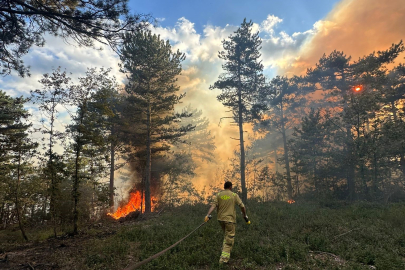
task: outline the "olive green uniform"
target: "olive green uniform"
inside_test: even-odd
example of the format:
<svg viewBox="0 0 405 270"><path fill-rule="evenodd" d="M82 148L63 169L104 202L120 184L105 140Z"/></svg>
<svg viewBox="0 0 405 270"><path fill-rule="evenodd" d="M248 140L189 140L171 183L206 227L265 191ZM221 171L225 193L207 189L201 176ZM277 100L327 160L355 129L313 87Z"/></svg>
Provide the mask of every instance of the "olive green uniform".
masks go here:
<svg viewBox="0 0 405 270"><path fill-rule="evenodd" d="M220 263L225 263L229 261L230 255L234 242L235 231L236 217L236 213L235 204L242 208L244 205L239 196L231 191L227 189L216 195L213 203L217 209L217 218L224 232L224 238L222 251L220 259Z"/></svg>

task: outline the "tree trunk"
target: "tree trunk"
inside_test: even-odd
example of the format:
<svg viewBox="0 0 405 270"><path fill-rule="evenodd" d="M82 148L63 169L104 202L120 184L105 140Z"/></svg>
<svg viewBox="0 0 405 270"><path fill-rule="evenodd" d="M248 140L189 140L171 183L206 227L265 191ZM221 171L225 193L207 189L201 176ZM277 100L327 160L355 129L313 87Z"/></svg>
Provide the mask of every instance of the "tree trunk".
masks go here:
<svg viewBox="0 0 405 270"><path fill-rule="evenodd" d="M79 138L77 142L76 148L75 167L75 174L73 186L74 209L73 214L73 233L75 236L78 232L78 209L77 209L79 197L79 170L80 150L80 143L81 145L80 138Z"/></svg>
<svg viewBox="0 0 405 270"><path fill-rule="evenodd" d="M16 211L19 227L21 231L23 238L27 241L28 241L28 237L26 236L25 231L22 224L19 209L19 191L20 181L21 175L20 177L21 161L21 153L19 152L18 162L17 169L17 183L15 199L15 203Z"/></svg>
<svg viewBox="0 0 405 270"><path fill-rule="evenodd" d="M318 194L320 193L319 185L318 176L317 170L316 163L315 159L312 160L313 166L313 175L314 181L315 193ZM313 155L315 156L314 152Z"/></svg>
<svg viewBox="0 0 405 270"><path fill-rule="evenodd" d="M353 151L353 140L351 130L352 127L350 123L346 123L346 160L347 176L348 198L352 202L355 198L355 161ZM344 69L341 72L342 81L343 85L346 85L346 79L345 81L346 75ZM347 113L348 105L346 101L344 103L344 111L345 115ZM344 90L348 92L351 94L351 89L349 88Z"/></svg>
<svg viewBox="0 0 405 270"><path fill-rule="evenodd" d="M275 164L275 171L277 174L278 170L278 159L277 150L277 146L275 146L274 152L274 156L275 162L274 160Z"/></svg>
<svg viewBox="0 0 405 270"><path fill-rule="evenodd" d="M373 186L373 190L374 196L376 196L378 191L378 167L376 150L374 150L373 157L374 169Z"/></svg>
<svg viewBox="0 0 405 270"><path fill-rule="evenodd" d="M401 146L400 153L400 168L404 176L405 176L405 157L404 150ZM394 122L395 123L397 124L398 122L397 109L394 101L391 101L391 109L393 114Z"/></svg>
<svg viewBox="0 0 405 270"><path fill-rule="evenodd" d="M3 201L2 204L0 208L0 224L1 224L0 228L4 228L3 224L4 224L5 211L4 207L5 209L5 204Z"/></svg>
<svg viewBox="0 0 405 270"><path fill-rule="evenodd" d="M391 107L393 115L394 121L396 124L397 120L397 109L395 105L395 102L393 101L391 101Z"/></svg>
<svg viewBox="0 0 405 270"><path fill-rule="evenodd" d="M354 162L355 162L353 154L353 143L352 139L351 126L347 124L346 130L346 134L347 138L346 147L347 154L346 165L348 167L347 176L348 195L348 199L352 202L355 198L355 184L354 180L355 172Z"/></svg>
<svg viewBox="0 0 405 270"><path fill-rule="evenodd" d="M239 129L240 151L240 168L241 180L242 196L242 200L245 205L247 204L247 192L245 178L245 160L244 139L243 122L242 107L241 86L240 71L239 73L239 77L238 98L238 123Z"/></svg>
<svg viewBox="0 0 405 270"><path fill-rule="evenodd" d="M78 232L78 203L80 194L79 191L79 178L80 156L82 144L82 132L84 116L84 111L87 109L84 107L81 111L80 117L80 121L78 133L76 141L76 147L75 168L75 175L73 185L74 210L73 213L73 233L75 236Z"/></svg>
<svg viewBox="0 0 405 270"><path fill-rule="evenodd" d="M112 209L114 206L114 181L115 163L115 145L113 141L111 142L110 155L111 161L110 168L110 172L109 191L109 205Z"/></svg>
<svg viewBox="0 0 405 270"><path fill-rule="evenodd" d="M290 170L288 154L289 151L288 148L286 137L285 125L284 120L283 110L282 101L281 104L281 128L282 130L281 131L283 139L284 151L284 156L286 172L287 180L287 187L288 199L291 200L292 200L292 187Z"/></svg>
<svg viewBox="0 0 405 270"><path fill-rule="evenodd" d="M141 182L141 213L145 212L144 211L144 177L143 175ZM144 175L145 175L145 173L141 173Z"/></svg>
<svg viewBox="0 0 405 270"><path fill-rule="evenodd" d="M151 108L150 101L148 105L147 116L147 156L145 174L145 213L151 213L151 193L150 189L151 171Z"/></svg>
<svg viewBox="0 0 405 270"><path fill-rule="evenodd" d="M54 117L55 103L53 98L53 103L52 107L53 109L51 113L51 123L49 138L49 164L51 176L51 189L50 202L51 222L53 226L53 231L55 239L56 237L56 212L55 205L56 189L55 168L53 160L53 137L53 130L54 122L55 118Z"/></svg>

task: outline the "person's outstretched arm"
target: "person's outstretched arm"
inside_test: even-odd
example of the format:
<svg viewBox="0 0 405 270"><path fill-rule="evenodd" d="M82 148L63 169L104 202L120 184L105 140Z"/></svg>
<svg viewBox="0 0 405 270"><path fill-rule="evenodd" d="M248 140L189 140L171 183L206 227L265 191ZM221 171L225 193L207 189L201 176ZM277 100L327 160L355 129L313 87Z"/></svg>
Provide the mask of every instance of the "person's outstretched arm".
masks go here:
<svg viewBox="0 0 405 270"><path fill-rule="evenodd" d="M213 211L216 207L216 205L211 205L211 206L207 214L208 217Z"/></svg>
<svg viewBox="0 0 405 270"><path fill-rule="evenodd" d="M208 222L210 218L209 217L212 212L217 206L218 202L217 203L217 198L215 197L211 206L207 214L204 219L205 222Z"/></svg>
<svg viewBox="0 0 405 270"><path fill-rule="evenodd" d="M241 206L240 208L242 212L244 218L245 217L248 215L246 215L246 211L244 206Z"/></svg>

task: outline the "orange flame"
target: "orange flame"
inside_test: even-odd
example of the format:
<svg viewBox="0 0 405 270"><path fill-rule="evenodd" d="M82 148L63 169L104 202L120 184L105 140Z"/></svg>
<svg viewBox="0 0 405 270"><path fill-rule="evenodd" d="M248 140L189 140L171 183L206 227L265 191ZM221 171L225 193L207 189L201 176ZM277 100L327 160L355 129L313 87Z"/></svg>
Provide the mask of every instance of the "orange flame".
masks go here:
<svg viewBox="0 0 405 270"><path fill-rule="evenodd" d="M291 199L287 201L290 205L291 204L295 203L295 200Z"/></svg>
<svg viewBox="0 0 405 270"><path fill-rule="evenodd" d="M362 90L362 87L363 86L359 85L355 87L355 91L358 92Z"/></svg>
<svg viewBox="0 0 405 270"><path fill-rule="evenodd" d="M145 197L144 195L142 199L141 192L137 191L136 192L132 192L130 193L130 197L128 203L122 206L118 207L118 209L114 212L116 213L110 213L106 214L116 219L120 219L119 218L127 216L130 213L136 211L140 211L141 209L141 202L142 204L142 212L146 211L145 210ZM153 211L155 207L155 199L152 195L151 200L151 210Z"/></svg>

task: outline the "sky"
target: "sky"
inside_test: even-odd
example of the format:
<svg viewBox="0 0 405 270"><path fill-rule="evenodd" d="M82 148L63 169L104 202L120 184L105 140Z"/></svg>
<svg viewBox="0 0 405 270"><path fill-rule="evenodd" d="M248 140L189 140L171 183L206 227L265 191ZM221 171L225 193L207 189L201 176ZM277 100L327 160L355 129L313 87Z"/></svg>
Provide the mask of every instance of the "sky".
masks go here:
<svg viewBox="0 0 405 270"><path fill-rule="evenodd" d="M209 86L215 82L222 71L221 66L223 62L217 56L222 47L221 42L235 31L244 18L254 21L254 31L259 31L262 39L261 59L264 66L264 73L270 79L276 75L284 75L303 74L307 68L313 66L324 53L328 54L334 50L340 50L356 59L371 52L388 48L392 43L396 43L405 38L405 9L404 0L392 0L388 1L374 0L286 0L282 1L268 0L245 1L233 0L201 1L165 0L129 1L130 12L150 14L159 20L159 24L152 31L169 40L175 50L179 50L185 53L187 58L183 63L183 70L178 82L182 92L186 92L186 97L178 108L189 105L202 110L210 122L210 129L215 138L217 148L215 155L220 162L213 164L202 164L196 172L201 184L209 184L216 171L226 165L238 143L230 138L237 138L237 128L225 122L218 126L220 117L227 116L226 109L216 99L219 90L209 90ZM109 49L105 47L101 50L78 47L48 35L45 47L33 47L23 59L31 68L32 77L20 78L15 74L5 77L0 77L0 88L13 96L28 95L29 91L40 87L38 81L44 73L49 73L59 66L71 73L73 78L83 76L87 67L112 67L112 74L123 83L124 75L119 72L117 56ZM60 129L69 121L66 114L57 121ZM33 118L34 124L39 125L40 114L34 113ZM35 107L30 107L31 111L35 112Z"/></svg>
<svg viewBox="0 0 405 270"><path fill-rule="evenodd" d="M311 28L315 22L324 18L332 9L339 0L252 0L248 1L244 0L212 0L200 1L178 0L166 1L158 0L138 1L130 0L129 5L132 9L144 14L150 14L154 17L160 19L162 27L173 27L179 19L183 17L193 22L197 33L202 33L205 25L213 25L224 28L227 25L238 25L242 22L244 18L258 22L265 20L269 14L276 16L283 19L282 29L290 35L296 32L303 32Z"/></svg>

